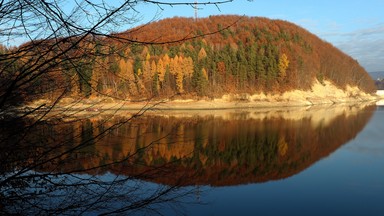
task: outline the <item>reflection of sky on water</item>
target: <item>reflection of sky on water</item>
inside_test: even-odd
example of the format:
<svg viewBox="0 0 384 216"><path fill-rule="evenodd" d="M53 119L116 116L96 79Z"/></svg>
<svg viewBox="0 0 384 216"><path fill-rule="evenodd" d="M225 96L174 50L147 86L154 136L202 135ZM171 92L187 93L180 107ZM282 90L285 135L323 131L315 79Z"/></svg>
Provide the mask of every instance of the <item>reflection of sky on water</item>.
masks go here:
<svg viewBox="0 0 384 216"><path fill-rule="evenodd" d="M384 210L382 203L384 196L384 113L384 109L380 108L375 113L371 120L355 138L328 156L322 159L303 171L285 179L261 183L224 187L209 187L205 186L195 187L196 192L194 197L189 197L187 201L206 203L206 205L185 205L186 215L380 215ZM165 214L173 215L175 212L167 208L163 209Z"/></svg>
<svg viewBox="0 0 384 216"><path fill-rule="evenodd" d="M320 215L368 215L379 210L384 210L380 202L384 197L384 181L383 164L384 158L380 155L384 152L382 144L383 136L384 109L378 110L366 126L374 108L361 112L366 112L363 118L354 118L359 109L350 106L340 107L329 106L325 108L313 107L308 110L294 109L275 112L248 112L222 115L233 120L242 119L240 123L246 122L248 127L258 127L265 122L255 120L262 119L286 119L282 121L276 121L283 129L285 135L297 133L301 136L317 134L316 130L305 130L311 128L326 128L335 124L327 133L341 137L343 132L356 131L346 136L350 141L344 146L345 140L323 155L301 169L299 173L293 172L288 178L260 183L245 184L252 181L240 182L245 185L212 187L206 186L196 186L180 187L181 195L191 189L195 192L192 197L188 196L182 199L185 203L203 202L209 205L185 205L186 215ZM116 191L117 198L125 197L122 199L104 199L102 203L109 208L115 208L123 205L127 194L131 197L144 197L157 189L158 184L132 179L133 180L115 185L109 189ZM51 195L64 194L72 194L68 198L76 197L79 201L90 201L89 195L93 195L97 199L93 191L99 191L109 187L108 182L115 180L116 176L110 172L105 172L104 174L95 176L84 174L70 176L67 181L73 182L79 178L87 180L104 182L101 186L93 185L89 188L60 188ZM311 139L303 139L307 143L306 147L316 143L319 149L324 147L339 139L314 139L308 136ZM273 126L267 130L249 130L250 135L257 134L261 136L275 131ZM160 206L161 212L167 215L176 215L171 206ZM44 201L51 205L61 204L48 196ZM232 125L222 119L220 128ZM243 119L253 119L256 123L251 124ZM357 127L343 127L356 122ZM344 116L351 121L345 121L337 116ZM226 176L222 181L228 180L230 176ZM301 153L293 150L293 155ZM91 214L100 212L87 211ZM126 178L122 175L116 179ZM88 195L83 192L91 191ZM233 168L236 172L239 168ZM246 144L244 149L248 149Z"/></svg>
<svg viewBox="0 0 384 216"><path fill-rule="evenodd" d="M384 210L382 203L384 196L384 140L384 109L378 109L364 129L352 140L337 150L300 173L284 179L262 183L224 187L195 187L196 194L191 201L199 201L206 204L185 206L186 215L380 215ZM174 215L173 210L167 209L164 214Z"/></svg>
<svg viewBox="0 0 384 216"><path fill-rule="evenodd" d="M363 142L358 142L352 141L353 145L349 145L347 146L350 151L357 151L363 154L367 154L367 156L371 156L372 158L379 157L384 157L384 106L382 106L377 108L377 110L372 118L370 122L366 127L363 134L362 132L359 136L360 139L365 141Z"/></svg>
<svg viewBox="0 0 384 216"><path fill-rule="evenodd" d="M352 140L327 157L319 161L312 166L298 174L286 179L258 184L220 188L215 188L207 195L207 199L212 201L211 205L205 206L198 209L190 209L189 214L196 215L311 215L382 215L384 208L382 204L384 197L384 110L382 106L376 112L364 129Z"/></svg>

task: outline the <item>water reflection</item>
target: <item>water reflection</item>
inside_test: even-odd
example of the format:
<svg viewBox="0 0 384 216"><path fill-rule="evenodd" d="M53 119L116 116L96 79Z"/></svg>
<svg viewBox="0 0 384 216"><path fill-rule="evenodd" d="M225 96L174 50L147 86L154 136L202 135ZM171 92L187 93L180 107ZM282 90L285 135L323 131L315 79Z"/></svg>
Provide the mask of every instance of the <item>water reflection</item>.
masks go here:
<svg viewBox="0 0 384 216"><path fill-rule="evenodd" d="M62 120L39 121L29 120L11 121L0 125L0 214L49 214L118 213L152 209L154 205L174 202L178 199L195 193L194 188L182 186L206 185L221 186L254 183L286 178L302 171L333 152L360 132L368 122L376 109L375 106L362 105L358 106L329 106L323 107L245 110L177 111L153 111L137 118L132 118L132 113L121 111L112 115L104 113L84 119L83 114Z"/></svg>
<svg viewBox="0 0 384 216"><path fill-rule="evenodd" d="M63 145L52 147L51 151L56 155L60 152L65 152L76 146L76 149L69 154L63 154L55 160L38 167L39 171L56 170L63 172L77 170L81 173L100 174L108 172L136 177L158 183L169 185L212 185L216 186L233 185L267 181L285 178L300 172L334 151L349 140L353 139L363 128L367 123L375 110L375 106L329 106L325 107L295 108L274 111L266 110L219 110L195 113L187 112L153 112L132 120L125 122L130 114L123 112L116 116L100 116L70 123L50 124L41 125L36 133L36 137L47 139L47 143L59 140L66 140ZM81 148L77 147L79 143L88 143ZM164 170L171 171L172 175L165 175ZM39 150L44 151L46 146Z"/></svg>

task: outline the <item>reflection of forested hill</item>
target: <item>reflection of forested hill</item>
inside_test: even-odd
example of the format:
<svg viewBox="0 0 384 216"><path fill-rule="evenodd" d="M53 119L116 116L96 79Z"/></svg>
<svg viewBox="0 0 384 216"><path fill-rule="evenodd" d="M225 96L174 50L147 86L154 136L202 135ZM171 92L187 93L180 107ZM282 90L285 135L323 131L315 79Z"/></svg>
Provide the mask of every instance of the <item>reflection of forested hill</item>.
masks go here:
<svg viewBox="0 0 384 216"><path fill-rule="evenodd" d="M110 134L95 141L89 138L97 136L103 130L122 120L117 118L107 123L103 123L103 119L91 119L81 122L52 126L43 127L37 137L49 137L54 136L55 140L69 138L68 143L55 150L62 152L73 147L77 143L91 141L89 146L76 150L76 154L64 155L61 161L56 167L63 171L77 170L81 173L88 172L97 173L109 172L135 176L152 181L168 184L180 184L180 179L183 179L182 184L221 185L234 185L255 182L261 182L289 177L303 170L334 151L349 140L355 137L363 128L369 120L376 107L370 106L354 112L348 107L327 121L309 113L303 118L296 119L279 115L269 115L270 117L249 118L250 112L233 114L231 119L210 115L202 116L198 115L182 118L149 115L131 121L112 130ZM120 160L124 160L109 167L101 167L96 169L92 167ZM52 165L41 168L52 170L57 169ZM171 171L171 175L167 175L167 171Z"/></svg>

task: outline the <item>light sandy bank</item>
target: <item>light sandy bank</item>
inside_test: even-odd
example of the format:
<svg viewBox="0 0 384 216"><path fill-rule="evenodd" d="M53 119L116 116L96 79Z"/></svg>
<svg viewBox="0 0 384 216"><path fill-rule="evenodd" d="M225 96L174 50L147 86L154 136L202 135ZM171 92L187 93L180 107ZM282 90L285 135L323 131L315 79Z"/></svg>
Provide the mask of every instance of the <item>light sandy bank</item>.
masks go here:
<svg viewBox="0 0 384 216"><path fill-rule="evenodd" d="M378 90L376 94L377 94L378 97L380 97L380 101L379 99L376 103L376 105L380 106L384 106L384 90Z"/></svg>
<svg viewBox="0 0 384 216"><path fill-rule="evenodd" d="M190 109L209 109L232 108L247 108L270 107L308 106L312 105L327 104L352 103L367 101L375 101L379 100L381 96L364 93L356 87L348 87L344 90L336 87L331 82L325 81L323 85L317 82L313 85L311 91L294 90L280 94L266 94L262 93L250 95L250 94L233 95L229 94L217 99L211 100L200 100L196 101L192 100L180 100L168 101L165 103L159 105L159 108L168 109L181 109L185 108Z"/></svg>
<svg viewBox="0 0 384 216"><path fill-rule="evenodd" d="M307 106L322 104L354 103L358 102L369 101L375 102L384 99L384 95L373 94L373 95L362 92L356 87L348 87L344 90L336 87L330 81L325 81L323 84L316 82L310 91L295 90L279 94L266 94L262 93L256 94L227 94L220 98L209 100L167 100L157 101L135 102L127 100L123 101L112 100L111 98L103 98L85 99L76 101L72 99L66 98L62 100L55 107L55 109L68 111L73 110L91 111L106 110L139 110L145 108L153 108L159 110L176 110L222 109L245 108L280 107ZM50 104L46 101L40 100L27 105L30 107L36 107L44 103Z"/></svg>

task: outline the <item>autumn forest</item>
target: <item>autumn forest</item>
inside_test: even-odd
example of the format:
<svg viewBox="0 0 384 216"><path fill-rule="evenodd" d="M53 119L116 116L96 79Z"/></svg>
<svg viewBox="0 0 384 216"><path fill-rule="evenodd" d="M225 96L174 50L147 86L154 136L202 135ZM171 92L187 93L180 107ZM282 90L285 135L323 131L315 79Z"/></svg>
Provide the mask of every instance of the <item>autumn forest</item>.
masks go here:
<svg viewBox="0 0 384 216"><path fill-rule="evenodd" d="M22 76L30 76L28 85L23 85L16 94L19 101L41 98L55 98L59 95L67 97L91 97L110 96L121 99L167 98L171 97L192 98L214 98L230 93L282 92L295 89L309 90L316 80L322 83L327 79L340 88L344 88L348 85L355 86L366 92L374 92L375 85L367 73L356 61L328 43L300 27L285 21L254 17L230 16L211 16L198 19L177 17L162 20L107 36L88 36L79 43L74 43L75 38L59 38L49 41L32 41L15 48L1 48L1 53L6 53L10 49L16 49L21 58L16 57L3 64L8 64L6 71L1 74L1 82L5 83L36 65L44 65L36 71L45 71L38 75L25 73ZM69 51L46 63L45 59L69 47Z"/></svg>

